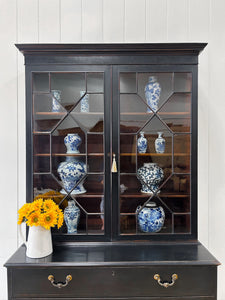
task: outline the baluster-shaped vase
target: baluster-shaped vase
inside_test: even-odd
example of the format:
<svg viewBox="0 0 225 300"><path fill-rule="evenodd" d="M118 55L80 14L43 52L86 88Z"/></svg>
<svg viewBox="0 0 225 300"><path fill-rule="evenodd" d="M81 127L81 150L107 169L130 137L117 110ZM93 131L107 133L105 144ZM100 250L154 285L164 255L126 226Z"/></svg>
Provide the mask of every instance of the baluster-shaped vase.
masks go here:
<svg viewBox="0 0 225 300"><path fill-rule="evenodd" d="M86 172L86 164L78 159L78 158L72 156L68 156L65 162L60 163L60 164L57 170L62 181L64 187L65 188L60 191L62 194L66 194L72 190L71 194L82 194L86 192L82 182L78 184L74 189L74 187L82 178ZM75 154L80 153L78 149L78 148L81 143L81 139L79 135L77 134L69 134L65 137L64 141L65 145L67 148L67 154Z"/></svg>
<svg viewBox="0 0 225 300"><path fill-rule="evenodd" d="M68 200L68 206L65 208L64 213L64 218L67 228L67 232L70 234L74 233L75 235L77 232L77 228L80 216L80 210L76 204L74 200L70 200L69 202Z"/></svg>
<svg viewBox="0 0 225 300"><path fill-rule="evenodd" d="M138 153L146 153L147 147L147 140L144 136L144 132L142 130L140 133L140 137L138 138L137 145Z"/></svg>
<svg viewBox="0 0 225 300"><path fill-rule="evenodd" d="M165 140L162 136L163 132L158 132L158 137L155 141L155 149L156 153L164 153L165 151Z"/></svg>
<svg viewBox="0 0 225 300"><path fill-rule="evenodd" d="M147 112L156 112L158 109L158 105L160 97L161 90L161 86L160 85L157 81L155 76L150 76L147 84L145 87L145 97L148 105Z"/></svg>

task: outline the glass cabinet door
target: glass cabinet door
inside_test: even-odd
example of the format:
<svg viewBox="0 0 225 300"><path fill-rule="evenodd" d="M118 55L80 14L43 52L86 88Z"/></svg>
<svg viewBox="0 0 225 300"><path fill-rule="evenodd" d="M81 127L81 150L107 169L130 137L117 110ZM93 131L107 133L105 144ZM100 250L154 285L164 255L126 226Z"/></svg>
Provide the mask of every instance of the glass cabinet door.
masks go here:
<svg viewBox="0 0 225 300"><path fill-rule="evenodd" d="M126 71L122 71L122 66L118 73L118 108L119 113L118 124L119 139L118 146L118 187L117 227L116 231L121 238L142 236L187 234L191 234L191 117L192 95L192 73L188 71L183 72L173 71L153 72L143 71L139 72L137 68L127 67Z"/></svg>
<svg viewBox="0 0 225 300"><path fill-rule="evenodd" d="M33 117L32 121L33 157L32 167L33 173L33 186L32 191L33 199L44 198L52 198L64 210L71 210L77 217L77 221L75 217L71 223L64 222L63 227L54 233L79 237L86 236L106 236L108 228L105 223L106 199L106 180L107 166L105 153L109 151L110 144L104 136L108 136L109 126L105 120L110 118L107 106L108 100L105 94L105 87L107 79L104 68L100 71L81 70L74 72L32 72Z"/></svg>

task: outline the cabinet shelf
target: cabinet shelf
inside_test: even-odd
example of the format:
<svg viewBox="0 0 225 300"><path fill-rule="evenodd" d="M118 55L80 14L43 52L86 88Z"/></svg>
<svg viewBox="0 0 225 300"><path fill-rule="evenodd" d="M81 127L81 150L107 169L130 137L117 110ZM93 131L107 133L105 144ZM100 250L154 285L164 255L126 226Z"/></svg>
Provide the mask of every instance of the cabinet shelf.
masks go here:
<svg viewBox="0 0 225 300"><path fill-rule="evenodd" d="M86 153L69 154L65 153L56 153L52 154L52 156L57 157L57 156L62 157L67 157L67 156L71 157L75 157L86 156ZM50 153L38 153L33 156L42 157L50 157ZM88 153L87 156L91 156L100 157L104 156L104 153Z"/></svg>
<svg viewBox="0 0 225 300"><path fill-rule="evenodd" d="M62 116L67 114L66 110L65 112L35 112L35 115L44 116ZM71 114L76 115L102 115L105 113L101 112L71 112Z"/></svg>
<svg viewBox="0 0 225 300"><path fill-rule="evenodd" d="M138 156L154 156L165 157L174 155L175 156L185 157L186 156L190 156L190 154L186 153L173 153L175 154L169 153L137 153ZM120 156L136 156L136 153L121 153Z"/></svg>
<svg viewBox="0 0 225 300"><path fill-rule="evenodd" d="M172 193L164 193L160 192L162 193L158 194L159 197L176 198L186 198L190 196L190 195L186 193L186 194L182 192ZM141 193L139 192L140 193L136 192L138 193L124 193L120 194L120 197L123 198L145 198L153 196L150 194Z"/></svg>
<svg viewBox="0 0 225 300"><path fill-rule="evenodd" d="M171 116L175 115L186 116L190 116L190 112L157 112L156 115ZM139 112L123 112L119 114L122 115L128 115L143 116L152 115L155 113Z"/></svg>

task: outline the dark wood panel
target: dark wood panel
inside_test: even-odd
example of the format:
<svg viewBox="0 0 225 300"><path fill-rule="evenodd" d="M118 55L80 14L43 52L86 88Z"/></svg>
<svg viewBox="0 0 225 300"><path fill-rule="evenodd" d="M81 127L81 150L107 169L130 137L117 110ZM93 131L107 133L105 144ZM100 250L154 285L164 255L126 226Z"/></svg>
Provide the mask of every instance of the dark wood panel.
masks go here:
<svg viewBox="0 0 225 300"><path fill-rule="evenodd" d="M74 296L79 298L88 297L102 298L113 297L132 297L165 296L169 297L182 296L214 296L216 283L216 267L210 266L167 266L135 267L106 267L56 268L37 268L15 269L12 274L13 286L13 296L18 297L26 297L27 294L31 297L39 297L44 296L53 297L70 297ZM154 274L159 274L163 281L170 282L172 274L178 274L178 278L173 286L166 288L159 285L154 279ZM67 275L71 275L73 278L66 287L59 289L53 286L48 280L48 275L53 275L56 282L64 282Z"/></svg>

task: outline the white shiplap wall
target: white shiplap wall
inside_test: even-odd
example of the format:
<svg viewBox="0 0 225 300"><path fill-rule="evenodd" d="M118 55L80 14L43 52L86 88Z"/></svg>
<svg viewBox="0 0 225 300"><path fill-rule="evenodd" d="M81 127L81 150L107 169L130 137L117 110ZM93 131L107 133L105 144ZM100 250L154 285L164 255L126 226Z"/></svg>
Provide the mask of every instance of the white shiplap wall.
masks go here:
<svg viewBox="0 0 225 300"><path fill-rule="evenodd" d="M0 177L1 203L0 216L1 223L0 230L0 265L1 266L16 249L20 242L17 232L17 209L25 202L25 106L24 75L23 56L14 48L14 43L66 43L89 42L93 43L136 42L208 42L209 44L200 57L199 74L199 212L199 238L223 264L219 269L218 300L225 300L225 287L223 283L225 279L225 226L224 222L225 200L225 157L223 151L225 144L223 136L225 129L224 113L225 109L224 75L225 63L225 20L224 16L225 6L225 0L0 0L0 86L1 104L0 133L1 139L0 156L1 168ZM1 300L7 300L6 275L6 269L0 266L0 296Z"/></svg>

